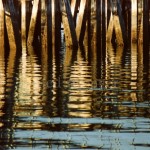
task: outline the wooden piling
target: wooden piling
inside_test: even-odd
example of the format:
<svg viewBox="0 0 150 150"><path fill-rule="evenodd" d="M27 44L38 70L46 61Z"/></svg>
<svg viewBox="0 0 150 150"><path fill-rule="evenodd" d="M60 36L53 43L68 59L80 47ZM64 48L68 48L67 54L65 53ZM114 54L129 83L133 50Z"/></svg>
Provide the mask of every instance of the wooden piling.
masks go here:
<svg viewBox="0 0 150 150"><path fill-rule="evenodd" d="M26 0L22 0L21 3L21 28L22 42L22 46L26 46Z"/></svg>
<svg viewBox="0 0 150 150"><path fill-rule="evenodd" d="M96 34L97 25L96 22L96 0L91 0L91 20L90 18L91 24L91 39L93 46L96 46L97 41Z"/></svg>
<svg viewBox="0 0 150 150"><path fill-rule="evenodd" d="M76 46L78 45L77 38L75 30L75 27L73 19L71 12L70 4L68 0L60 0L60 7L62 8L60 8L62 12L62 21L64 29L65 37L66 46Z"/></svg>
<svg viewBox="0 0 150 150"><path fill-rule="evenodd" d="M137 42L137 0L132 0L131 7L131 42Z"/></svg>
<svg viewBox="0 0 150 150"><path fill-rule="evenodd" d="M9 46L11 50L15 49L16 51L16 43L15 36L12 23L10 11L9 13L9 9L7 3L5 6L5 19L7 34L8 36Z"/></svg>
<svg viewBox="0 0 150 150"><path fill-rule="evenodd" d="M20 29L19 20L18 22L19 18L16 7L15 8L14 1L12 0L7 0L6 3L7 6L8 4L8 9L10 13L10 17L12 22L12 26L14 31L14 35L16 43L18 50L21 46L21 40L20 31L19 33Z"/></svg>
<svg viewBox="0 0 150 150"><path fill-rule="evenodd" d="M71 12L73 17L74 17L76 9L77 1L78 0L71 0Z"/></svg>
<svg viewBox="0 0 150 150"><path fill-rule="evenodd" d="M28 45L32 45L33 43L34 36L35 30L36 21L38 12L39 0L34 0L33 3L32 13L30 23L28 35L27 43Z"/></svg>
<svg viewBox="0 0 150 150"><path fill-rule="evenodd" d="M48 40L46 39L48 38L47 33L47 24L48 26L47 21L47 9L46 4L47 4L45 0L42 0L41 3L41 43L42 47L41 45L42 49L42 50L47 49Z"/></svg>
<svg viewBox="0 0 150 150"><path fill-rule="evenodd" d="M4 47L4 11L3 4L2 0L0 0L0 51L2 51Z"/></svg>
<svg viewBox="0 0 150 150"><path fill-rule="evenodd" d="M56 15L56 9L55 2L56 4L55 0L51 0L52 16L52 34L53 38L52 39L52 45L55 45L55 41L56 35L55 31L56 27L56 21L55 23L56 17L55 19Z"/></svg>
<svg viewBox="0 0 150 150"><path fill-rule="evenodd" d="M138 56L137 51L137 43L131 43L131 82L132 80L131 85L131 89L135 89L134 90L138 87L136 85L137 83L137 54Z"/></svg>
<svg viewBox="0 0 150 150"><path fill-rule="evenodd" d="M127 33L125 25L125 23L122 13L123 15L122 9L123 11L121 1L119 0L117 0L117 11L119 18L120 26L122 31L122 35L124 43L128 42L127 41Z"/></svg>
<svg viewBox="0 0 150 150"><path fill-rule="evenodd" d="M1 81L5 81L5 59L4 44L4 10L2 0L0 0L0 77ZM4 98L4 95L3 97L5 90L5 83L1 82L3 83L0 83L0 100Z"/></svg>
<svg viewBox="0 0 150 150"><path fill-rule="evenodd" d="M111 9L110 19L108 27L106 36L107 42L111 42L111 39L113 34L113 30L115 31L116 37L116 41L117 45L121 46L122 45L124 44L123 40L123 36L121 27L118 14L114 14L117 13L117 9L116 12L112 12L112 11ZM111 1L111 8L112 8L114 7ZM115 4L116 6L116 10L117 8L117 3Z"/></svg>
<svg viewBox="0 0 150 150"><path fill-rule="evenodd" d="M143 42L143 1L138 1L138 32L139 30L138 35L138 44L142 44Z"/></svg>
<svg viewBox="0 0 150 150"><path fill-rule="evenodd" d="M83 40L84 34L83 36L85 29L83 29L87 26L85 26L86 20L85 16L86 18L85 14L86 15L85 13L86 9L87 0L81 0L80 3L79 11L77 19L77 23L76 30L77 38L79 42L83 42Z"/></svg>

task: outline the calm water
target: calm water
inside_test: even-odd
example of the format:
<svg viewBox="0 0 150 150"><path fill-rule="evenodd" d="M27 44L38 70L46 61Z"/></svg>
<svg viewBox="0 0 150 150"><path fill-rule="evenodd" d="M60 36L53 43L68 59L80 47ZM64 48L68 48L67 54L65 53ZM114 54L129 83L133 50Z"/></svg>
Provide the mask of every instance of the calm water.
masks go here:
<svg viewBox="0 0 150 150"><path fill-rule="evenodd" d="M20 54L16 54L15 49L4 55L1 51L0 60L0 145L0 149L7 149L26 150L33 149L37 150L56 149L109 149L124 150L128 149L145 150L150 150L150 73L150 61L145 62L145 55L142 47L132 44L131 48L121 48L114 49L111 45L107 45L106 54L100 55L100 50L96 51L94 46L90 49L86 46L80 48L76 51L62 46L61 49L53 48L50 56L46 55L46 47L38 48L31 47L22 49Z"/></svg>

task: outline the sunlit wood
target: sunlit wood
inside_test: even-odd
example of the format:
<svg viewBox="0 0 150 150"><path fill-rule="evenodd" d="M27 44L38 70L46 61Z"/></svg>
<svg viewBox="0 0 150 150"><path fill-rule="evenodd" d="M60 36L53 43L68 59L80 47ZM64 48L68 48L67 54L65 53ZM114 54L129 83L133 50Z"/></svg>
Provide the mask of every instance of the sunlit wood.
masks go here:
<svg viewBox="0 0 150 150"><path fill-rule="evenodd" d="M74 18L75 12L75 11L77 0L71 0L71 9L72 15Z"/></svg>
<svg viewBox="0 0 150 150"><path fill-rule="evenodd" d="M81 0L80 4L79 11L78 15L77 20L76 32L78 41L79 41L81 35L83 23L84 23L84 14L87 1L88 0Z"/></svg>
<svg viewBox="0 0 150 150"><path fill-rule="evenodd" d="M62 15L62 21L64 29L65 36L66 46L75 46L79 45L77 43L77 39L76 35L74 22L73 19L71 12L70 4L68 0L62 0L62 1L60 0Z"/></svg>
<svg viewBox="0 0 150 150"><path fill-rule="evenodd" d="M137 44L136 43L132 43L131 48L131 82L132 80L131 85L131 89L135 89L133 90L137 89L137 68L138 70L137 63L137 54L138 56L137 51Z"/></svg>
<svg viewBox="0 0 150 150"><path fill-rule="evenodd" d="M123 40L123 36L121 26L119 19L118 13L117 15L112 12L112 11L116 11L114 12L117 13L117 10L112 10L111 11L111 13L110 18L107 31L106 36L106 40L107 42L111 42L112 37L113 33L113 29L115 31L116 39L117 46L118 45L123 45L124 41ZM117 3L113 4L111 2L111 7L112 5L111 9L114 9L113 7L115 7L117 9Z"/></svg>
<svg viewBox="0 0 150 150"><path fill-rule="evenodd" d="M34 0L33 3L32 13L30 23L28 35L27 43L30 45L34 44L33 43L34 36L35 30L36 21L38 12L39 0Z"/></svg>
<svg viewBox="0 0 150 150"><path fill-rule="evenodd" d="M47 34L48 30L47 32L48 28L47 24L48 26L47 21L47 12L46 1L44 0L42 1L41 2L41 38L42 52L46 49L47 49L48 40L48 36Z"/></svg>
<svg viewBox="0 0 150 150"><path fill-rule="evenodd" d="M23 47L26 46L26 0L22 0L21 3L21 29L22 39L22 43Z"/></svg>
<svg viewBox="0 0 150 150"><path fill-rule="evenodd" d="M12 22L11 17L11 15L9 11L8 5L6 5L5 8L5 20L7 32L9 43L10 49L12 50L16 50L16 43L14 31Z"/></svg>
<svg viewBox="0 0 150 150"><path fill-rule="evenodd" d="M0 51L3 51L4 43L4 9L3 5L2 0L0 0Z"/></svg>
<svg viewBox="0 0 150 150"><path fill-rule="evenodd" d="M131 20L131 40L132 42L136 42L137 40L137 0L132 0L131 7L132 5L131 11L132 9Z"/></svg>

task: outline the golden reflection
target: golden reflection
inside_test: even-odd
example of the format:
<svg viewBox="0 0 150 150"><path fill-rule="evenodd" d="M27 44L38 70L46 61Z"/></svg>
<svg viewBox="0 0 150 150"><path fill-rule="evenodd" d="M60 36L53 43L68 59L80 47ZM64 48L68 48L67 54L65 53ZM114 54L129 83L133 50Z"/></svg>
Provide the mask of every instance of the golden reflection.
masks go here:
<svg viewBox="0 0 150 150"><path fill-rule="evenodd" d="M17 98L15 102L14 109L15 115L18 116L38 116L42 114L43 114L43 102L41 99L42 84L41 81L42 78L41 73L41 66L37 63L37 59L36 55L33 55L27 56L27 50L25 49L23 49L22 54L22 56L19 67L19 83L18 87L15 92L16 92ZM28 47L28 51L33 52L35 52L34 51L33 47Z"/></svg>
<svg viewBox="0 0 150 150"><path fill-rule="evenodd" d="M24 129L29 129L27 130L31 129L38 130L36 129L41 129L43 125L39 122L27 122L25 123L21 122L17 122L19 123L15 123L13 126L14 130L15 128L19 129L17 128Z"/></svg>
<svg viewBox="0 0 150 150"><path fill-rule="evenodd" d="M87 124L85 121L85 124L68 124L68 128L69 130L73 130L77 131L83 129L81 130L85 129L86 130L87 128L88 130L91 124ZM81 117L82 117L82 116L81 115Z"/></svg>
<svg viewBox="0 0 150 150"><path fill-rule="evenodd" d="M13 86L14 74L15 65L16 57L16 48L11 48L9 52L9 54L7 66L7 70L6 74L7 78L7 85L6 86L10 87L6 89L8 90L6 91L11 92L12 88L11 86Z"/></svg>
<svg viewBox="0 0 150 150"><path fill-rule="evenodd" d="M107 44L107 48L108 58L110 61L112 65L121 65L122 61L123 51L124 47L118 46L116 49L116 53L115 55L114 49L112 45L113 44Z"/></svg>
<svg viewBox="0 0 150 150"><path fill-rule="evenodd" d="M69 89L68 97L68 101L67 106L69 110L69 116L76 117L91 117L91 107L92 97L91 99L92 94L92 90L88 90L92 87L92 77L91 68L92 67L88 66L88 62L84 61L84 59L81 54L81 50L79 49L77 53L77 60L72 63L66 65L69 65L67 66L66 67L64 63L64 68L66 68L70 65L71 66L71 70L69 72L69 67L68 70L65 70L64 74L67 74L66 79L64 77L64 80L66 80L66 85ZM68 61L71 62L71 59ZM67 53L67 48L66 51Z"/></svg>
<svg viewBox="0 0 150 150"><path fill-rule="evenodd" d="M144 73L143 75L144 71L143 56L143 46L141 43L138 47L138 55L137 53L138 57L137 60L138 58L138 64L137 75L138 81L137 86L138 90L142 90L145 88L143 87L144 81ZM143 101L143 92L142 92L138 94L138 99L141 101Z"/></svg>
<svg viewBox="0 0 150 150"><path fill-rule="evenodd" d="M136 88L137 90L137 68L138 70L137 65L138 65L137 62L137 55L138 57L137 50L137 44L136 43L132 43L131 48L131 89L135 90ZM131 97L132 99L132 96Z"/></svg>
<svg viewBox="0 0 150 150"><path fill-rule="evenodd" d="M4 113L3 110L2 110L5 103L4 99L5 95L5 82L6 84L5 77L5 66L4 51L4 47L2 48L1 46L0 53L0 77L1 81L0 82L0 117L3 116ZM0 122L0 127L4 126L2 125L4 124Z"/></svg>
<svg viewBox="0 0 150 150"><path fill-rule="evenodd" d="M42 65L41 63L42 73L42 102L45 103L47 98L47 90L48 86L47 88L48 76L48 42L47 38L48 40L47 29L47 17L46 13L47 15L46 3L45 1L41 1L41 8L42 12L41 17L41 29L43 32L41 34L41 49L42 47L41 54L41 59L42 63L41 61Z"/></svg>

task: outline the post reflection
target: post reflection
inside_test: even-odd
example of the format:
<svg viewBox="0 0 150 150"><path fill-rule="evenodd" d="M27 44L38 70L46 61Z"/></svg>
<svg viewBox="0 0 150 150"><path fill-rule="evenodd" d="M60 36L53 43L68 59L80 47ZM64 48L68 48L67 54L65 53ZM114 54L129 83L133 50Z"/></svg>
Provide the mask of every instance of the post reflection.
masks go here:
<svg viewBox="0 0 150 150"><path fill-rule="evenodd" d="M42 83L41 81L42 77L41 70L41 66L38 64L36 55L35 54L31 55L27 55L27 49L23 49L22 53L22 57L20 60L19 68L23 68L19 71L18 81L19 83L17 88L16 89L15 94L17 95L13 110L14 110L16 118L17 117L27 117L25 116L31 117L38 116L43 114L43 104L41 99ZM19 122L14 124L14 128L22 128L20 129L27 128L33 128L34 124L30 119L31 122L29 123L28 121L24 122ZM33 52L35 52L34 51L33 47L28 47L28 51ZM41 127L42 126L38 125L37 128Z"/></svg>
<svg viewBox="0 0 150 150"><path fill-rule="evenodd" d="M0 87L0 119L1 117L2 118L4 114L3 109L5 102L5 85L6 81L5 70L5 64L4 51L4 47L1 46L0 53L0 80L1 78ZM0 128L4 126L4 124L2 120L1 118L0 120L1 120L0 123Z"/></svg>
<svg viewBox="0 0 150 150"><path fill-rule="evenodd" d="M91 99L92 94L92 90L88 90L92 87L92 79L91 66L88 65L88 61L85 61L84 57L82 54L82 53L81 49L78 49L77 53L77 57L73 55L72 57L72 54L69 48L66 48L66 56L67 56L64 62L64 88L66 89L64 92L67 98L68 104L67 102L67 106L68 116L73 117L91 117L91 107L92 97ZM73 57L77 58L73 61L72 62ZM69 60L66 59L69 58Z"/></svg>

